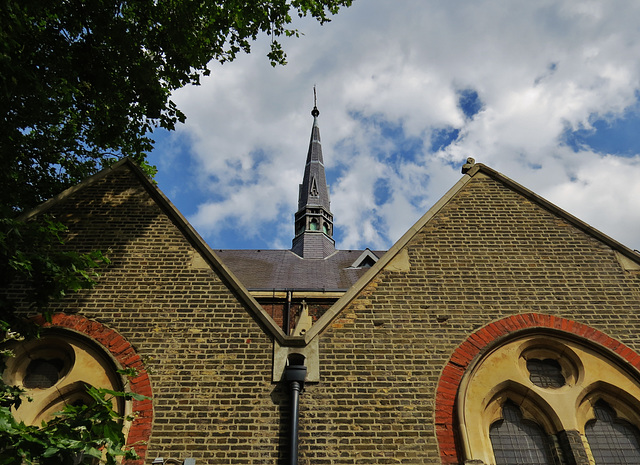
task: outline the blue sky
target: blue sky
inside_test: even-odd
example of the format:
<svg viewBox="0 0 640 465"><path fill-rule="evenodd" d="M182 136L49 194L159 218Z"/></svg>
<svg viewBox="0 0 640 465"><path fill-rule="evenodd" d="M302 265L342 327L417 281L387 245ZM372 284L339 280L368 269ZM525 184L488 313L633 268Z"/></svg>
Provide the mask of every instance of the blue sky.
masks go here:
<svg viewBox="0 0 640 465"><path fill-rule="evenodd" d="M591 128L569 129L564 133L565 142L576 152L580 152L584 148L603 153L613 154L617 156L632 158L640 153L640 109L637 103L621 115L612 115L608 118L602 117L591 122Z"/></svg>
<svg viewBox="0 0 640 465"><path fill-rule="evenodd" d="M467 0L448 2L429 0L358 0L323 27L306 18L296 22L304 36L283 42L290 64L272 69L267 60L268 39L260 37L251 53L223 66L211 64L212 75L199 86L176 91L173 99L189 118L175 133L156 132L156 147L149 159L158 166L157 183L213 248L290 248L293 231L293 220L312 124L313 86L317 84L320 127L335 224L337 247L387 249L461 177L460 168L468 156L492 167L631 248L640 249L640 212L635 203L640 194L640 3L632 1L515 1Z"/></svg>

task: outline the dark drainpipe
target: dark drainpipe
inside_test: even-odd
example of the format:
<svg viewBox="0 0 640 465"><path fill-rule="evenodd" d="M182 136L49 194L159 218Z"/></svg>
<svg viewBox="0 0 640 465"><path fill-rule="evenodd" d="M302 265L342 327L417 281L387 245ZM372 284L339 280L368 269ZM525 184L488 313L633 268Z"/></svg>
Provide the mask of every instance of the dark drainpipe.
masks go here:
<svg viewBox="0 0 640 465"><path fill-rule="evenodd" d="M283 323L285 334L288 335L290 334L290 325L291 325L290 321L291 313L292 295L292 291L287 291L286 294L286 308L284 312L284 325Z"/></svg>
<svg viewBox="0 0 640 465"><path fill-rule="evenodd" d="M306 377L307 368L304 364L305 357L302 354L289 354L287 366L285 368L285 380L289 382L291 393L291 417L290 440L290 465L297 465L298 461L298 430L299 408L299 396L304 387L304 381Z"/></svg>

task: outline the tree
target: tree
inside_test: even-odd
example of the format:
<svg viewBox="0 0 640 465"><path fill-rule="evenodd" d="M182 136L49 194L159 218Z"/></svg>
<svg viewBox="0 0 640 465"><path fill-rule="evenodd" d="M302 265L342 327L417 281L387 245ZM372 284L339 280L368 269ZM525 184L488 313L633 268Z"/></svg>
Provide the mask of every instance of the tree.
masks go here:
<svg viewBox="0 0 640 465"><path fill-rule="evenodd" d="M290 28L291 14L310 15L323 23L342 6L350 5L352 0L67 0L51 2L36 0L1 0L0 37L0 149L3 169L0 173L0 196L4 206L17 210L30 208L120 157L129 156L144 165L145 154L152 146L151 131L156 127L172 129L186 117L170 99L172 91L188 84L198 84L201 76L208 74L207 64L213 60L224 63L232 60L241 52L250 52L252 42L262 33L272 37L269 55L272 64L285 64L285 55L277 39L282 36L296 36L298 31Z"/></svg>
<svg viewBox="0 0 640 465"><path fill-rule="evenodd" d="M87 394L92 398L93 403L68 405L53 419L38 426L31 426L15 420L11 414L10 407L21 402L21 393L13 387L13 392L5 392L0 401L0 462L4 465L20 465L36 463L40 465L50 465L92 463L102 459L109 465L115 465L118 457L137 459L134 450L124 448L125 438L122 429L122 418L112 408L111 397L140 400L146 398L137 394L87 387Z"/></svg>
<svg viewBox="0 0 640 465"><path fill-rule="evenodd" d="M291 27L292 15L311 16L324 23L343 6L349 6L353 0L61 0L52 2L37 0L0 0L0 177L0 275L31 288L29 308L46 313L47 304L71 291L92 286L96 275L90 270L109 261L98 251L82 254L63 248L65 226L53 218L40 215L36 220L22 221L19 215L124 156L131 157L152 175L155 169L146 163L146 152L152 148L151 132L159 127L171 130L186 117L171 100L171 92L189 84L198 84L201 77L209 73L207 66L210 61L230 62L240 53L250 53L252 41L263 33L273 39L268 57L273 65L285 64L286 57L278 39L283 36L296 36L300 33ZM0 441L19 431L10 418L10 407L20 401L19 393L13 387L0 384ZM0 296L0 330L8 337L32 331L15 318L16 306L3 292ZM54 425L49 429L22 429L26 436L42 443L41 433L58 445L69 444L69 432ZM40 463L55 461L65 451L52 445L41 452ZM11 445L0 443L0 463L13 463L4 459L14 452ZM83 421L80 412L66 412L68 422ZM90 459L94 445L87 442L82 446ZM106 448L116 452L121 445L113 444Z"/></svg>

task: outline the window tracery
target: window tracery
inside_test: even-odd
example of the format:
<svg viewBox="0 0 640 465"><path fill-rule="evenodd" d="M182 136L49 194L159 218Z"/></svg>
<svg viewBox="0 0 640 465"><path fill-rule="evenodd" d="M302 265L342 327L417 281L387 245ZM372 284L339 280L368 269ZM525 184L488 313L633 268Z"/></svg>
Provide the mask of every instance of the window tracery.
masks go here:
<svg viewBox="0 0 640 465"><path fill-rule="evenodd" d="M599 465L640 463L640 383L637 376L612 356L573 339L564 339L558 334L531 334L507 342L491 350L472 365L461 382L458 394L458 417L465 457L486 464L589 463ZM575 457L582 457L584 461L577 461Z"/></svg>
<svg viewBox="0 0 640 465"><path fill-rule="evenodd" d="M91 386L116 390L123 390L123 384L114 361L95 344L88 339L74 332L57 329L46 331L42 338L25 342L13 347L14 356L8 359L2 376L5 383L22 387L33 401L23 402L15 412L15 417L27 424L36 425L49 419L66 405L91 402L91 398L86 392L86 387ZM127 413L125 403L120 399L114 399L114 409L121 414Z"/></svg>
<svg viewBox="0 0 640 465"><path fill-rule="evenodd" d="M640 435L637 427L625 420L617 418L616 412L603 400L599 400L593 407L594 419L588 422L585 429L585 434L596 465L627 465L640 463Z"/></svg>
<svg viewBox="0 0 640 465"><path fill-rule="evenodd" d="M534 421L524 419L521 411L516 404L509 400L503 405L502 412L503 418L493 423L490 428L490 438L497 465L507 465L517 463L524 463L532 465L542 465L553 463L552 452L548 439L542 428Z"/></svg>
<svg viewBox="0 0 640 465"><path fill-rule="evenodd" d="M548 358L544 360L533 358L527 360L527 368L530 374L530 379L532 383L539 387L546 388L559 388L565 385L566 382L560 365L557 360Z"/></svg>
<svg viewBox="0 0 640 465"><path fill-rule="evenodd" d="M23 382L23 386L28 389L33 389L37 388L44 389L51 387L58 382L61 377L64 366L63 360L59 358L35 358L37 359L32 359L26 369L26 373Z"/></svg>

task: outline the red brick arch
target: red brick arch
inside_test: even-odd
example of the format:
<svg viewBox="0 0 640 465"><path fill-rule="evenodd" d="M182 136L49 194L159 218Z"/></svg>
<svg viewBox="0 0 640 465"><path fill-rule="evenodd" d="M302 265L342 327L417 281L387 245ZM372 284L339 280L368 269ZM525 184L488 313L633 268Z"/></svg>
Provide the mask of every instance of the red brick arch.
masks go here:
<svg viewBox="0 0 640 465"><path fill-rule="evenodd" d="M555 316L531 313L512 316L490 323L469 336L454 352L442 372L436 394L435 425L442 464L457 464L461 462L456 444L455 417L455 401L459 387L466 369L479 354L497 340L514 332L527 329L538 328L547 328L562 331L576 335L605 347L618 355L640 371L640 356L630 348L601 332L586 325Z"/></svg>
<svg viewBox="0 0 640 465"><path fill-rule="evenodd" d="M62 313L57 313L52 315L51 323L46 323L43 317L37 317L36 322L46 327L59 327L73 330L84 335L101 344L123 368L133 368L137 370L138 375L130 380L129 387L132 392L150 397L152 396L152 391L149 376L140 357L129 342L114 330L100 323L78 315L70 315ZM153 416L153 409L151 399L139 401L133 401L132 412L135 418L132 424L127 437L127 445L132 446L140 456L139 460L126 461L126 465L143 465L147 451L148 443L151 432Z"/></svg>

